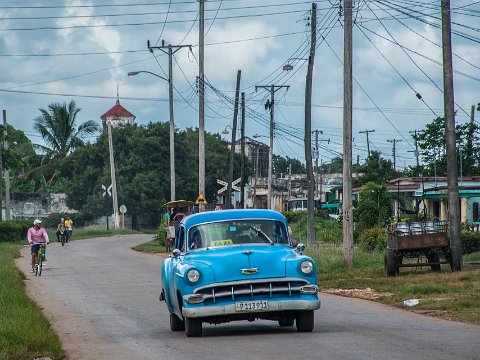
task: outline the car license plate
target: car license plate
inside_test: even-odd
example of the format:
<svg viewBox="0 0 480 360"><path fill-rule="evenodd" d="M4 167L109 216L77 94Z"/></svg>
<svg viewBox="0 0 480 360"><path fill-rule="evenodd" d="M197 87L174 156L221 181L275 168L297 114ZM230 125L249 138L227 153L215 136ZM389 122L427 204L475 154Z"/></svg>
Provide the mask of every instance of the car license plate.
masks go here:
<svg viewBox="0 0 480 360"><path fill-rule="evenodd" d="M246 301L244 302L236 302L235 305L235 309L237 312L248 311L259 311L268 310L268 301Z"/></svg>

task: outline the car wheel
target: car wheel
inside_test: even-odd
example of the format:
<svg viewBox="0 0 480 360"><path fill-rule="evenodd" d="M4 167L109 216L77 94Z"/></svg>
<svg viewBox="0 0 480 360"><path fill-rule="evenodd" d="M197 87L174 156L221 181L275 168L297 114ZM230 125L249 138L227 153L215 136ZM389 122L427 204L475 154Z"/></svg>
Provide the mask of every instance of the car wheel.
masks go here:
<svg viewBox="0 0 480 360"><path fill-rule="evenodd" d="M172 313L170 313L170 327L171 331L184 331L185 329L185 324L176 314Z"/></svg>
<svg viewBox="0 0 480 360"><path fill-rule="evenodd" d="M286 319L282 319L278 320L279 325L283 327L293 326L294 324L294 318L284 318Z"/></svg>
<svg viewBox="0 0 480 360"><path fill-rule="evenodd" d="M297 312L296 321L297 332L310 332L313 330L314 326L314 314L313 310L309 310L305 311L301 311Z"/></svg>
<svg viewBox="0 0 480 360"><path fill-rule="evenodd" d="M187 337L198 337L202 335L202 320L199 318L185 318L185 328Z"/></svg>

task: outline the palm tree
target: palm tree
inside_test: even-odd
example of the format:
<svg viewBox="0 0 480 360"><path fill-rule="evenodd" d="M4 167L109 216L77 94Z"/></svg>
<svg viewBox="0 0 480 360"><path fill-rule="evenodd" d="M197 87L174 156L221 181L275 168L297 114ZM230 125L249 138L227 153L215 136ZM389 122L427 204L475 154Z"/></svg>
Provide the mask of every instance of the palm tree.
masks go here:
<svg viewBox="0 0 480 360"><path fill-rule="evenodd" d="M68 104L53 103L48 106L48 110L40 109L41 115L34 119L34 129L39 132L45 144L35 146L43 152L41 169L43 168L44 173L47 184L51 185L56 182L55 168L73 151L84 144L85 136L93 135L100 130L100 126L92 120L87 121L81 124L77 128L77 116L81 109L77 107L73 100Z"/></svg>

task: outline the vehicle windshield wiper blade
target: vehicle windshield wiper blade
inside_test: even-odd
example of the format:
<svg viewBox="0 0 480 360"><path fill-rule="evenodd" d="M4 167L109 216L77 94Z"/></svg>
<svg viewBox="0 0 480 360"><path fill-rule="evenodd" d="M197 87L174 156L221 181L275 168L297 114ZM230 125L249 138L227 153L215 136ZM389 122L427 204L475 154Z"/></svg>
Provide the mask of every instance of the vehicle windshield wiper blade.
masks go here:
<svg viewBox="0 0 480 360"><path fill-rule="evenodd" d="M255 226L250 226L250 229L254 230L257 234L264 238L265 242L267 242L271 244L272 245L274 245L274 243L270 238L268 235L266 235L264 231L263 231L259 228L253 227Z"/></svg>

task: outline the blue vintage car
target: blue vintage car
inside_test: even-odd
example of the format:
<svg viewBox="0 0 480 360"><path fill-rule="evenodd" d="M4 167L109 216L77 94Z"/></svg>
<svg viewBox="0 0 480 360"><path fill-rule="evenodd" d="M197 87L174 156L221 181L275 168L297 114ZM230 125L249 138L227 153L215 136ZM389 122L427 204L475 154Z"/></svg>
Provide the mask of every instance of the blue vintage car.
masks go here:
<svg viewBox="0 0 480 360"><path fill-rule="evenodd" d="M298 332L312 332L314 325L314 310L321 308L318 293L316 265L312 259L302 254L304 248L301 244L293 248L289 235L287 222L284 216L277 212L268 210L228 210L201 213L185 217L179 224L172 255L163 261L161 268L162 287L160 300L165 301L170 314L170 326L172 331L186 331L187 336L202 336L202 322L216 324L237 320L267 319L277 321L280 326L293 326L295 322Z"/></svg>

